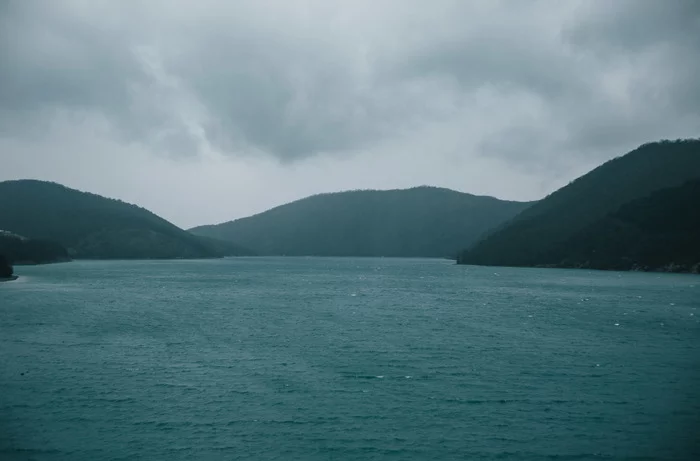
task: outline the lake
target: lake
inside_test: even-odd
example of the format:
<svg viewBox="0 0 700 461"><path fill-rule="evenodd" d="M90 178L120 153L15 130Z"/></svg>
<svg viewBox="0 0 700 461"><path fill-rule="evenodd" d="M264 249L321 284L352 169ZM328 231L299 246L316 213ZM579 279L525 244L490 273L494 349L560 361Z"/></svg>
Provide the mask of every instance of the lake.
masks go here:
<svg viewBox="0 0 700 461"><path fill-rule="evenodd" d="M0 460L177 460L276 459L280 460L463 459L563 460L700 459L700 277L691 275L457 266L448 260L324 258L236 258L200 261L84 262L15 268L21 279L0 285Z"/></svg>

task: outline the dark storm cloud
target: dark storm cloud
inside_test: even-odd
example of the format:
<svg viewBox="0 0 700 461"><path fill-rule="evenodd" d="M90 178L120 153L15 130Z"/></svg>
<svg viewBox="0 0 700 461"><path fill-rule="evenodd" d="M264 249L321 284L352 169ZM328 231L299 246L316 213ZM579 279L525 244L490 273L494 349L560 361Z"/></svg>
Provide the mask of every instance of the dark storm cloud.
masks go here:
<svg viewBox="0 0 700 461"><path fill-rule="evenodd" d="M611 55L621 51L630 51L637 52L664 44L687 45L697 45L700 38L698 33L700 13L700 3L695 0L676 0L665 2L654 0L619 0L608 4L606 9L597 10L591 5L587 8L582 8L583 20L570 30L569 37L580 44L597 44L600 51L609 51Z"/></svg>
<svg viewBox="0 0 700 461"><path fill-rule="evenodd" d="M58 2L7 1L0 11L0 114L0 129L16 134L37 136L36 124L53 109L90 110L122 121L129 112L129 83L144 79L142 73L134 63L128 40L117 31L107 29L65 14Z"/></svg>
<svg viewBox="0 0 700 461"><path fill-rule="evenodd" d="M668 2L661 2L653 0L628 0L611 2L607 11L586 10L579 22L567 32L566 38L579 53L589 53L594 55L606 66L627 67L629 75L627 87L629 106L626 113L601 110L597 115L589 114L583 118L578 135L573 139L610 140L632 138L646 132L650 136L671 124L690 119L696 134L700 132L700 78L700 3L695 0L679 0Z"/></svg>
<svg viewBox="0 0 700 461"><path fill-rule="evenodd" d="M463 123L465 140L478 150L473 155L497 156L522 164L564 155L601 156L659 137L687 135L697 128L700 111L698 1L555 2L551 1L514 2L406 1L350 2L331 5L325 2L110 2L7 1L0 10L0 136L37 136L56 113L69 112L104 119L124 143L136 142L176 155L196 154L205 146L229 155L265 153L286 161L327 153L366 150L441 123L452 133Z"/></svg>

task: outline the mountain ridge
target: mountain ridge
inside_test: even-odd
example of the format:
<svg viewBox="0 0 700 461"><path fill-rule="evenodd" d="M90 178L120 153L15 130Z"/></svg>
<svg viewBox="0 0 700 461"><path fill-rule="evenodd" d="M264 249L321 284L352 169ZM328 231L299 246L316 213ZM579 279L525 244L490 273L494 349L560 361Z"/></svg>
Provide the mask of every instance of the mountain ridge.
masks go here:
<svg viewBox="0 0 700 461"><path fill-rule="evenodd" d="M376 190L357 190L316 194L285 204L274 207L261 213L215 225L201 226L190 229L193 234L235 241L262 254L275 255L322 256L375 256L454 257L464 244L478 237L487 229L504 221L531 204L531 202L504 201L493 197L475 195L432 186L419 186L406 189ZM472 220L464 214L470 212L479 215Z"/></svg>
<svg viewBox="0 0 700 461"><path fill-rule="evenodd" d="M237 252L234 244L221 242L216 245L192 235L146 209L129 203L74 189L52 182L27 179L0 182L0 228L34 239L56 241L67 248L71 257L79 259L140 259L203 258L220 257Z"/></svg>
<svg viewBox="0 0 700 461"><path fill-rule="evenodd" d="M689 140L663 141L644 144L630 152L605 163L554 192L513 218L510 222L461 253L457 262L464 264L507 266L559 265L566 257L566 242L579 232L634 200L645 198L662 189L679 187L689 180L700 178L700 140Z"/></svg>

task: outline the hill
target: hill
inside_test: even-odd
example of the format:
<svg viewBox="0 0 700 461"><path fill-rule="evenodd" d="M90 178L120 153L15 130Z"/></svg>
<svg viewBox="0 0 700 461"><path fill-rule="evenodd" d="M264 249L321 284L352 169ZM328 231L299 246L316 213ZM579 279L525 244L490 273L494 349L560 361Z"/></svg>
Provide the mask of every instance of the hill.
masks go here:
<svg viewBox="0 0 700 461"><path fill-rule="evenodd" d="M464 264L511 266L569 265L580 257L578 245L609 242L612 222L620 223L621 216L614 213L627 213L634 208L638 219L644 219L646 211L641 207L652 202L639 202L635 205L630 202L648 198L659 190L679 187L689 181L700 178L700 140L681 140L646 144L627 154L606 163L552 194L520 214L508 224L459 255L458 262ZM691 190L682 189L675 195L662 196L668 200ZM626 238L642 238L631 233ZM630 208L622 209L628 203Z"/></svg>
<svg viewBox="0 0 700 461"><path fill-rule="evenodd" d="M30 180L0 182L0 228L34 239L55 241L66 247L71 257L90 259L202 258L217 257L248 252L229 243L215 243L192 235L145 209L117 200L105 198L94 194L79 191L54 183Z"/></svg>
<svg viewBox="0 0 700 461"><path fill-rule="evenodd" d="M277 207L257 215L217 225L199 227L189 230L194 234L237 242L264 255L438 257L455 257L460 249L479 238L484 232L505 222L530 205L526 203L504 201L489 197L482 197L434 187L419 187L411 189L382 191L365 190L316 195Z"/></svg>
<svg viewBox="0 0 700 461"><path fill-rule="evenodd" d="M60 244L56 242L45 240L28 239L8 232L0 231L0 254L4 257L8 264L40 264L66 261L70 260L67 250Z"/></svg>
<svg viewBox="0 0 700 461"><path fill-rule="evenodd" d="M692 272L699 273L700 267L700 180L695 180L678 187L656 191L648 197L632 201L578 233L562 245L567 257L559 265L563 267L581 267L599 269Z"/></svg>

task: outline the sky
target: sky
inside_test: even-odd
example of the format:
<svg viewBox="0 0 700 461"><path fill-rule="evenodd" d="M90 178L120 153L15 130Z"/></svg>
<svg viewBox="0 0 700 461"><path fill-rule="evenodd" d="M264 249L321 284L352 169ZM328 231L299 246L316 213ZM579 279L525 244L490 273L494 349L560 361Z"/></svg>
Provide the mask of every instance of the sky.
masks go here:
<svg viewBox="0 0 700 461"><path fill-rule="evenodd" d="M143 206L184 228L232 220L316 193L356 189L384 189L431 185L512 200L532 200L541 198L603 162L650 141L700 136L700 2L693 0L428 0L189 0L0 0L0 180L28 178L48 180Z"/></svg>

